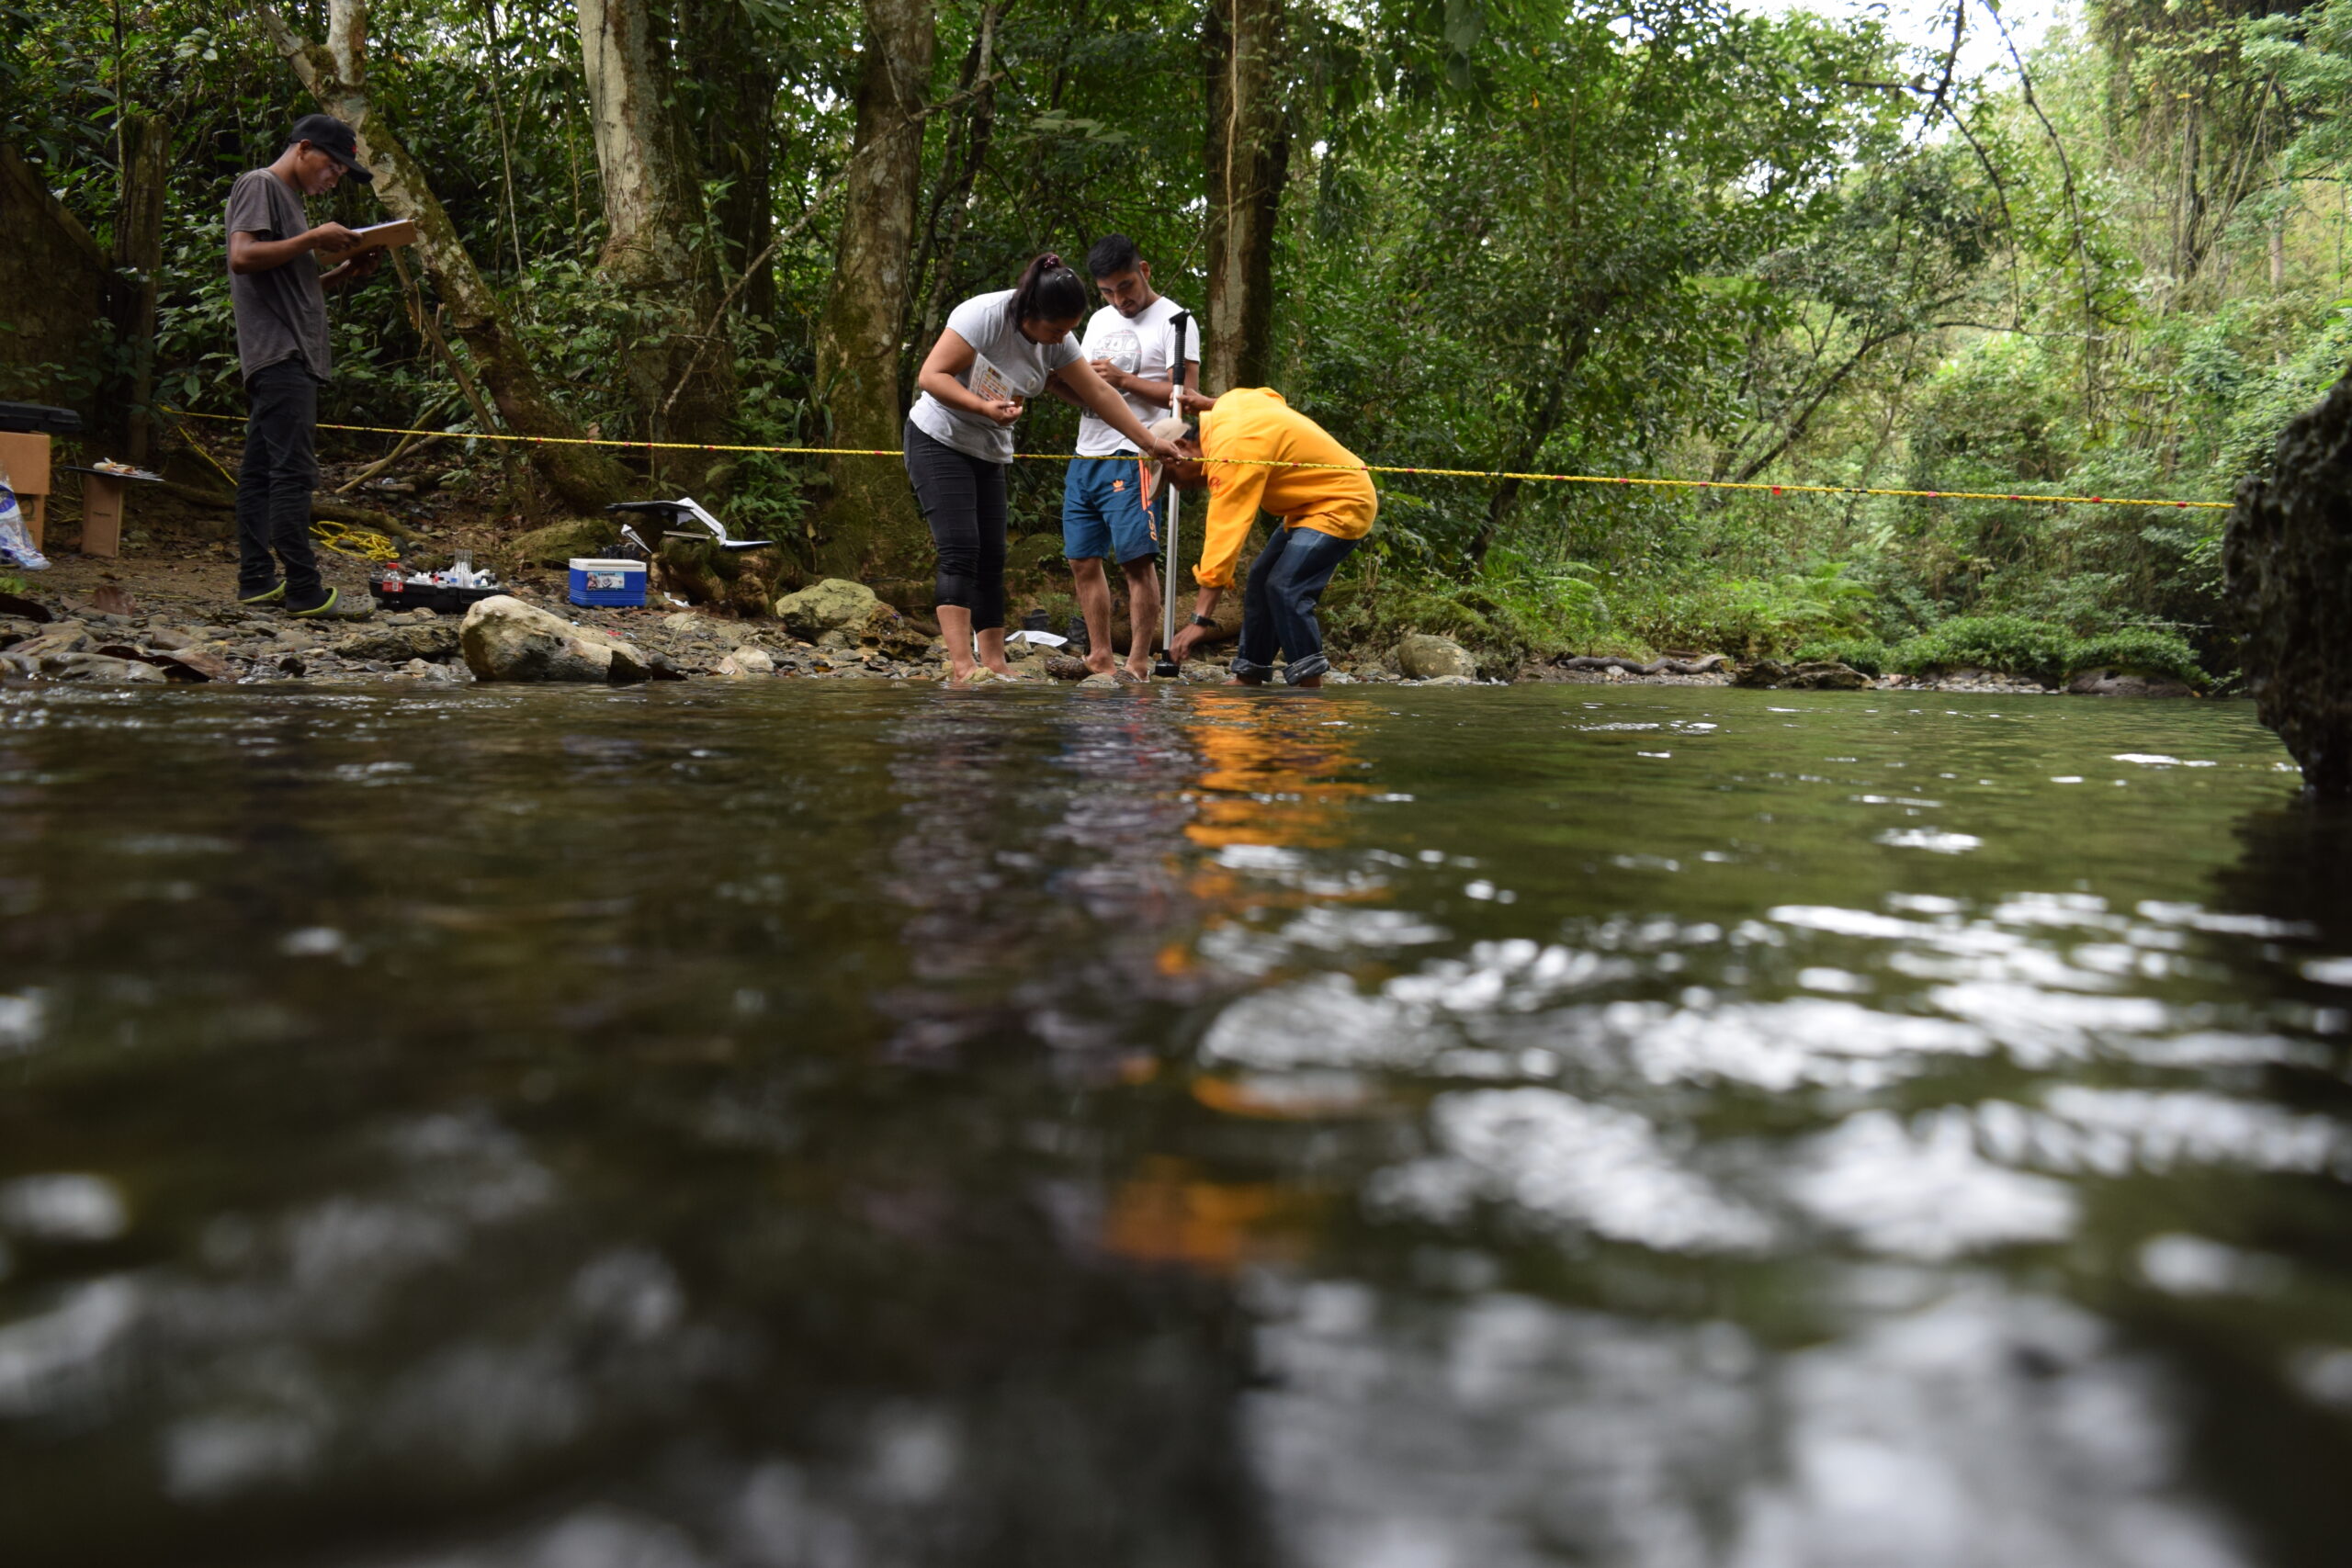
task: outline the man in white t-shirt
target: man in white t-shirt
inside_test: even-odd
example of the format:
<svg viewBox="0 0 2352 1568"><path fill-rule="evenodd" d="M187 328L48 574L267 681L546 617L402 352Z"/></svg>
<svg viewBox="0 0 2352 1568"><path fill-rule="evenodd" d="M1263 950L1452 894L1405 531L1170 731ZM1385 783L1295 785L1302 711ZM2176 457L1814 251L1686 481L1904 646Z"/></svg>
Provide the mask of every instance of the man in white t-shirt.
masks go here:
<svg viewBox="0 0 2352 1568"><path fill-rule="evenodd" d="M1131 634L1125 670L1136 679L1148 678L1153 636L1160 618L1161 591L1157 570L1161 508L1147 504L1143 462L1133 445L1090 412L1080 422L1076 458L1068 466L1063 516L1065 547L1089 638L1088 665L1100 673L1114 670L1110 634L1112 603L1104 559L1116 559L1125 576ZM1141 423L1168 416L1175 383L1198 390L1200 336L1188 312L1150 287L1150 266L1125 235L1111 235L1092 245L1088 268L1106 303L1087 322L1081 351L1098 375L1120 393Z"/></svg>

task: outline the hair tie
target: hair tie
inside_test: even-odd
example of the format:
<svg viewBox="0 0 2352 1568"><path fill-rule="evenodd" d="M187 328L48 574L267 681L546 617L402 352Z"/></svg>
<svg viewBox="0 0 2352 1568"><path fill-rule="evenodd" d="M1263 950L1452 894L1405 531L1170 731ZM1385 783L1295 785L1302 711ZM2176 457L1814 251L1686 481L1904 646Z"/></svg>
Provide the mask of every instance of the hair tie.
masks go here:
<svg viewBox="0 0 2352 1568"><path fill-rule="evenodd" d="M1047 253L1039 257L1043 270L1053 270L1064 268L1065 265L1061 257L1055 253Z"/></svg>

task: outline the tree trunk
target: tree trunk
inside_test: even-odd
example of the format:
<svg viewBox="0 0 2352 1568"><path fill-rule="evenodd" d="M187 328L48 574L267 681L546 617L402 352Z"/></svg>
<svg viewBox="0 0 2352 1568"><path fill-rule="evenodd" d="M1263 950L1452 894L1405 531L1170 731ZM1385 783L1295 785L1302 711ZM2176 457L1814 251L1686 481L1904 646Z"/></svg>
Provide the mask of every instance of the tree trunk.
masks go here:
<svg viewBox="0 0 2352 1568"><path fill-rule="evenodd" d="M1224 389L1263 383L1271 363L1273 246L1289 152L1290 118L1281 88L1285 34L1284 0L1211 0L1204 12L1204 50L1207 81L1208 126L1206 142L1208 276L1204 389Z"/></svg>
<svg viewBox="0 0 2352 1568"><path fill-rule="evenodd" d="M55 367L72 364L89 349L91 331L103 320L108 260L83 226L49 189L42 172L27 164L10 145L0 144L0 306L12 330L5 339L8 351L0 356L0 398L73 405L96 423L97 399L88 382L67 382Z"/></svg>
<svg viewBox="0 0 2352 1568"><path fill-rule="evenodd" d="M126 355L127 397L121 405L125 457L133 464L144 466L153 455L152 413L157 306L157 277L162 263L162 228L169 137L167 130L151 116L128 116L123 126L123 164L112 257L114 284L112 306L119 342Z"/></svg>
<svg viewBox="0 0 2352 1568"><path fill-rule="evenodd" d="M1532 400L1528 423L1502 466L1511 472L1530 471L1566 412L1568 389L1589 345L1590 333L1582 321L1562 332L1562 355ZM1470 543L1469 557L1474 563L1482 565L1519 502L1524 480L1507 479L1498 481L1489 497L1487 515Z"/></svg>
<svg viewBox="0 0 2352 1568"><path fill-rule="evenodd" d="M719 242L721 270L727 278L739 277L766 248L774 233L772 189L776 142L774 111L780 71L741 0L699 0L682 8L682 45L695 82L701 85L705 112L696 142L703 175L726 186L711 214ZM737 309L751 321L773 321L777 301L773 259L755 267L737 295Z"/></svg>
<svg viewBox="0 0 2352 1568"><path fill-rule="evenodd" d="M353 127L361 156L377 177L371 189L390 213L417 225L418 252L504 422L514 434L557 440L578 438L581 429L548 396L524 345L507 326L503 312L476 267L419 164L368 99L361 75L346 75L338 56L357 66L364 50L365 15L361 0L333 0L329 35L343 41L336 53L301 38L267 5L255 8L260 24L322 108ZM640 487L616 461L592 447L536 445L530 448L536 468L564 501L579 510L592 510L635 492Z"/></svg>
<svg viewBox="0 0 2352 1568"><path fill-rule="evenodd" d="M923 102L936 44L933 0L864 0L864 42L855 98L855 130L836 268L818 332L816 394L832 415L829 444L850 447L896 448L904 411L899 378L899 336L910 284L910 270L922 171ZM819 565L831 571L884 571L913 566L928 540L899 466L873 457L844 457L831 463L832 493L823 514Z"/></svg>
<svg viewBox="0 0 2352 1568"><path fill-rule="evenodd" d="M634 306L632 333L621 352L623 379L646 420L648 440L722 441L732 400L733 358L717 310L721 292L709 255L696 255L686 241L703 220L701 196L673 99L677 84L667 40L668 18L656 10L659 0L578 0L583 73L608 234L598 264L605 278ZM662 453L656 467L691 490L707 486L713 464L702 454Z"/></svg>
<svg viewBox="0 0 2352 1568"><path fill-rule="evenodd" d="M986 161L993 132L994 94L990 77L996 31L1008 0L988 0L958 80L958 95L968 96L962 141L938 183L925 220L920 254L912 271L918 286L910 291L907 328L902 334L910 355L918 365L941 330L977 175Z"/></svg>

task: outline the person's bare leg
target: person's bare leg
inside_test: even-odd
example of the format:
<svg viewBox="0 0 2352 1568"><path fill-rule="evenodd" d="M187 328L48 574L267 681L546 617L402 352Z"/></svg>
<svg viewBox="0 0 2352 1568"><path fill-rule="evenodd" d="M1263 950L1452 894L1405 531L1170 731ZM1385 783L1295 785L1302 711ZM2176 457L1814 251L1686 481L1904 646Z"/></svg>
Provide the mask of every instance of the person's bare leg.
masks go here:
<svg viewBox="0 0 2352 1568"><path fill-rule="evenodd" d="M1109 673L1116 661L1111 644L1112 599L1102 559L1096 558L1080 558L1070 560L1075 592L1087 629L1088 649L1083 660L1091 673Z"/></svg>
<svg viewBox="0 0 2352 1568"><path fill-rule="evenodd" d="M1012 673L1010 670L1005 651L1005 630L1001 626L978 632L978 659L980 663L996 673L1009 675Z"/></svg>
<svg viewBox="0 0 2352 1568"><path fill-rule="evenodd" d="M971 613L967 607L938 604L936 611L951 669L951 680L959 682L968 679L976 667L972 648ZM1001 657L1001 637L1000 633L999 652Z"/></svg>
<svg viewBox="0 0 2352 1568"><path fill-rule="evenodd" d="M1324 684L1323 675L1318 674L1300 679L1292 684L1300 689L1318 689Z"/></svg>
<svg viewBox="0 0 2352 1568"><path fill-rule="evenodd" d="M1129 671L1141 680L1151 675L1151 653L1163 612L1155 558L1148 558L1123 565L1126 583L1131 635L1126 662Z"/></svg>

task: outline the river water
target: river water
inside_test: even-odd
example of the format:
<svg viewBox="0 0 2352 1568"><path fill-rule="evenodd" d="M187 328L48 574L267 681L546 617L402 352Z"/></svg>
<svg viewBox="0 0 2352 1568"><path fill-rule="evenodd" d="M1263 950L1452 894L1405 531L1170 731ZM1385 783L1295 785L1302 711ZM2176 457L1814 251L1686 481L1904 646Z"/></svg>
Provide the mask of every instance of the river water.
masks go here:
<svg viewBox="0 0 2352 1568"><path fill-rule="evenodd" d="M963 693L785 682L632 689L9 691L0 702L0 1557L12 1563L684 1568L694 1564L1741 1568L2168 1568L2344 1562L2352 1453L2352 935L2347 837L2293 804L2298 777L2245 705L1612 687Z"/></svg>

